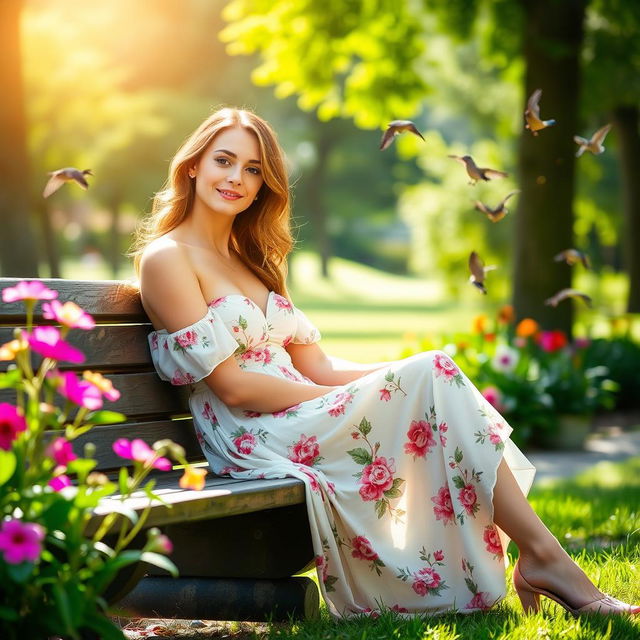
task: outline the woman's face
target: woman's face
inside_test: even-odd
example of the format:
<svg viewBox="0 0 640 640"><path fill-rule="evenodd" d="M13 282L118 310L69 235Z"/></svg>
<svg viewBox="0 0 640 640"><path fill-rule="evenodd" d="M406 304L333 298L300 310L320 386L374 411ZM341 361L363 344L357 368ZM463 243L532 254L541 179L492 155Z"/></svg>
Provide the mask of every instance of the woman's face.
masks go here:
<svg viewBox="0 0 640 640"><path fill-rule="evenodd" d="M196 192L195 207L204 207L222 214L234 216L248 208L252 204L264 182L260 162L260 150L257 138L252 132L240 127L235 127L224 130L215 136L201 157L196 167L190 169L191 175L195 171Z"/></svg>

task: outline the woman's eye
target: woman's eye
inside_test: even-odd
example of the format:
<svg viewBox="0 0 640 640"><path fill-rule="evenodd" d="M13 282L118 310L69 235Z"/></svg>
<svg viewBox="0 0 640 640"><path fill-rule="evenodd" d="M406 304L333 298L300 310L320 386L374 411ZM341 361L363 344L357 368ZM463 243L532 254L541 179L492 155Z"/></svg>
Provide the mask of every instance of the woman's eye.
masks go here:
<svg viewBox="0 0 640 640"><path fill-rule="evenodd" d="M248 170L251 173L255 175L260 175L261 173L260 169L259 169L255 167L249 167Z"/></svg>
<svg viewBox="0 0 640 640"><path fill-rule="evenodd" d="M217 159L216 157L216 162L222 165L230 164L228 159L223 157L218 157Z"/></svg>

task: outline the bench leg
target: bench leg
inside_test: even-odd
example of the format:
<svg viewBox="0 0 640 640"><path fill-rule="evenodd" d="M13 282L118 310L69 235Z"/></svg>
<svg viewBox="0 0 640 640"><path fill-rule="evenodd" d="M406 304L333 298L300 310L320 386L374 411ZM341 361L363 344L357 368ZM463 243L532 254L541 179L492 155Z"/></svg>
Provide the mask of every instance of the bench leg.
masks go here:
<svg viewBox="0 0 640 640"><path fill-rule="evenodd" d="M185 577L180 578L162 577L145 577L126 597L113 607L112 613L126 617L251 621L287 621L291 619L313 619L319 616L319 592L313 580L305 577L294 577L274 580L264 579L237 579Z"/></svg>

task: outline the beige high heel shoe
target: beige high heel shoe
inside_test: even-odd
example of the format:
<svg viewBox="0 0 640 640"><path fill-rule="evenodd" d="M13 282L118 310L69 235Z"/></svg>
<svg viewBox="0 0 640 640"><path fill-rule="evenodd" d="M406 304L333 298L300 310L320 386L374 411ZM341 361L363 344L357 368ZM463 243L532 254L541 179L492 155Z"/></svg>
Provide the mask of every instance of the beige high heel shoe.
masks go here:
<svg viewBox="0 0 640 640"><path fill-rule="evenodd" d="M640 613L640 606L630 605L605 594L600 598L588 603L577 609L571 607L557 595L547 590L532 586L523 576L519 569L519 562L515 563L513 574L513 583L524 610L526 614L538 612L540 607L540 594L555 601L574 616L594 612L613 615L618 614L636 615Z"/></svg>

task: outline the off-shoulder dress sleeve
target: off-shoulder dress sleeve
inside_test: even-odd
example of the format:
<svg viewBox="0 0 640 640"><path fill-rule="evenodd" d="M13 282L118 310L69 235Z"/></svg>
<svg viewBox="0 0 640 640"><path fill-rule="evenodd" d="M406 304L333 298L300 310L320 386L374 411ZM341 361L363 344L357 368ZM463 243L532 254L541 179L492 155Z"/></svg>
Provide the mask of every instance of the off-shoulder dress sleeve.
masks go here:
<svg viewBox="0 0 640 640"><path fill-rule="evenodd" d="M216 366L233 354L239 346L236 340L226 327L222 319L211 306L204 317L191 325L171 333L164 330L150 332L148 339L153 363L161 379L170 382L174 385L192 384L208 376Z"/></svg>
<svg viewBox="0 0 640 640"><path fill-rule="evenodd" d="M297 322L297 326L296 331L292 339L292 343L303 344L311 344L320 341L321 337L320 331L313 325L304 312L294 306L293 307L294 312Z"/></svg>

